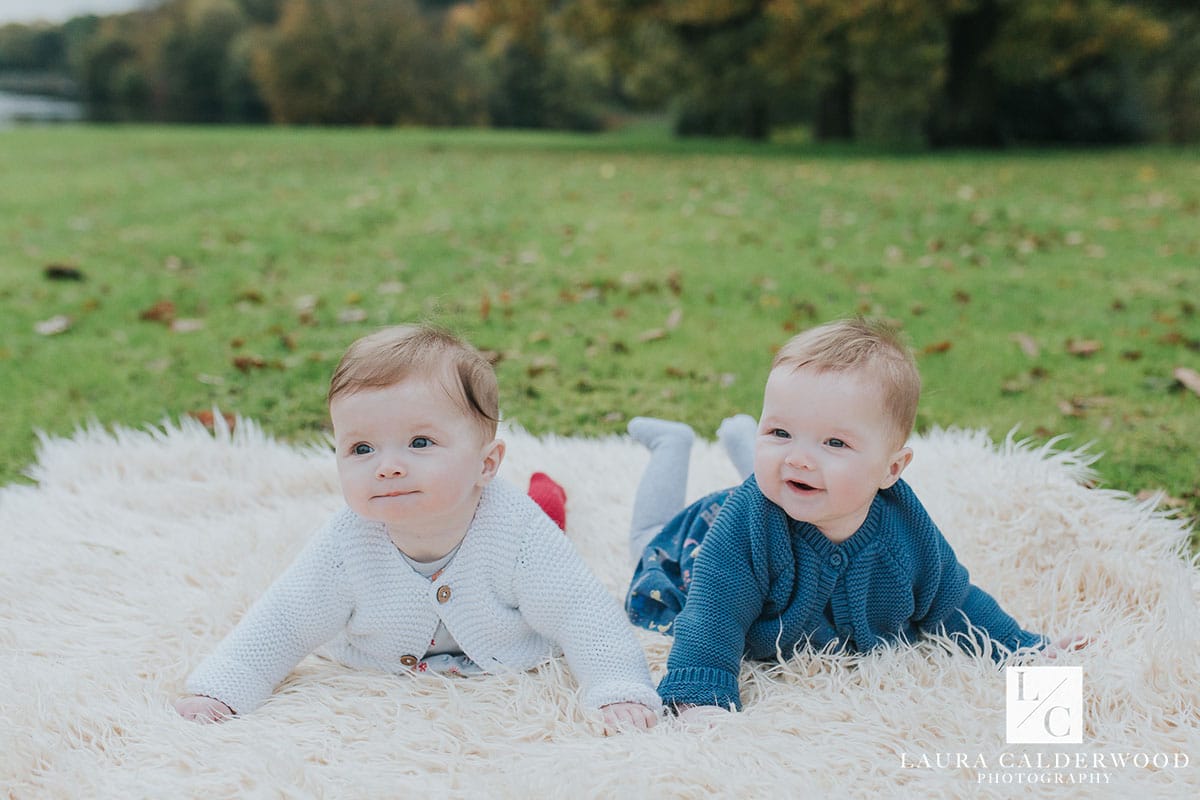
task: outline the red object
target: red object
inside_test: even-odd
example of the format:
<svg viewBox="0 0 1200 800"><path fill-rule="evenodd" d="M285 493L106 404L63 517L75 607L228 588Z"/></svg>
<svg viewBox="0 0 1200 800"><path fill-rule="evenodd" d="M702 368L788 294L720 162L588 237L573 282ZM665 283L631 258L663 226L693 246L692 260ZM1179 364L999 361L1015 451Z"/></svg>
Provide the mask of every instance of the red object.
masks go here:
<svg viewBox="0 0 1200 800"><path fill-rule="evenodd" d="M562 486L542 472L536 472L531 476L528 490L528 494L557 525L561 529L565 531L566 523L566 493Z"/></svg>

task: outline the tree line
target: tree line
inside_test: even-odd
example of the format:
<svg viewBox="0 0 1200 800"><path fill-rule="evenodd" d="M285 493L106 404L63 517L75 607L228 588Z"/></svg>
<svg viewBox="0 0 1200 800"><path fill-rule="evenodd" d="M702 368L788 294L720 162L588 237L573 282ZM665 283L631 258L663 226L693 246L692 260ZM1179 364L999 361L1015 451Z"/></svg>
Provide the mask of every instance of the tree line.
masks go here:
<svg viewBox="0 0 1200 800"><path fill-rule="evenodd" d="M1185 0L169 0L151 9L104 17L82 16L56 26L8 25L0 28L0 73L5 85L76 93L92 119L208 123L479 126L596 130L628 112L669 111L677 133L764 139L783 129L809 130L815 138L924 146L1001 146L1017 143L1195 142L1200 139L1200 4Z"/></svg>

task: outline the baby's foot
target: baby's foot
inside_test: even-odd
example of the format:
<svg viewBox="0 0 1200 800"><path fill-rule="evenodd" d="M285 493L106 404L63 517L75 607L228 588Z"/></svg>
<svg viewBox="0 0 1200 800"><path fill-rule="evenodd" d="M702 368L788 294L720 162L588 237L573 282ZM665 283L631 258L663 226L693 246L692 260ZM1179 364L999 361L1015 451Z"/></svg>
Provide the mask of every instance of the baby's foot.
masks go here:
<svg viewBox="0 0 1200 800"><path fill-rule="evenodd" d="M717 430L717 437L743 481L753 473L754 465L754 441L757 430L757 420L743 413L724 419Z"/></svg>
<svg viewBox="0 0 1200 800"><path fill-rule="evenodd" d="M685 423L648 417L635 417L629 421L627 428L630 435L652 451L664 446L690 448L695 437L693 429Z"/></svg>

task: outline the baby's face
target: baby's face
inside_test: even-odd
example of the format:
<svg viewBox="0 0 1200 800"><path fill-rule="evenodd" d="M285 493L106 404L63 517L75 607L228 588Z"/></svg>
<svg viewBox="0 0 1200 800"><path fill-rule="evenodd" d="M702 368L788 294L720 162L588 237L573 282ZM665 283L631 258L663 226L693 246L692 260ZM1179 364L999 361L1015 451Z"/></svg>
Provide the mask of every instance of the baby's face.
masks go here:
<svg viewBox="0 0 1200 800"><path fill-rule="evenodd" d="M405 539L407 531L424 538L443 530L466 529L478 503L479 492L491 478L498 463L489 465L487 455L491 442L485 442L478 425L468 418L438 380L414 377L385 388L364 390L335 398L330 405L339 478L347 505L362 517L386 523L394 541Z"/></svg>
<svg viewBox="0 0 1200 800"><path fill-rule="evenodd" d="M762 493L795 520L812 523L833 542L845 541L862 525L877 491L892 485L912 457L908 448L896 448L877 384L863 371L824 372L809 368L782 367L773 371L768 378L755 447L755 476Z"/></svg>

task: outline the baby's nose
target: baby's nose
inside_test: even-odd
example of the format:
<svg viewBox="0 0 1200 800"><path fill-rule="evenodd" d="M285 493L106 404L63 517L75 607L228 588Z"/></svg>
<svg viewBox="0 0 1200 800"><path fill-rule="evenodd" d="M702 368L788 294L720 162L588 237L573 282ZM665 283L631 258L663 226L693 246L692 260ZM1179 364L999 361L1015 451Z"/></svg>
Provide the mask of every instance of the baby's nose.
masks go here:
<svg viewBox="0 0 1200 800"><path fill-rule="evenodd" d="M396 459L385 459L381 464L378 470L378 477L382 478L403 477L406 473L406 469L402 462Z"/></svg>

